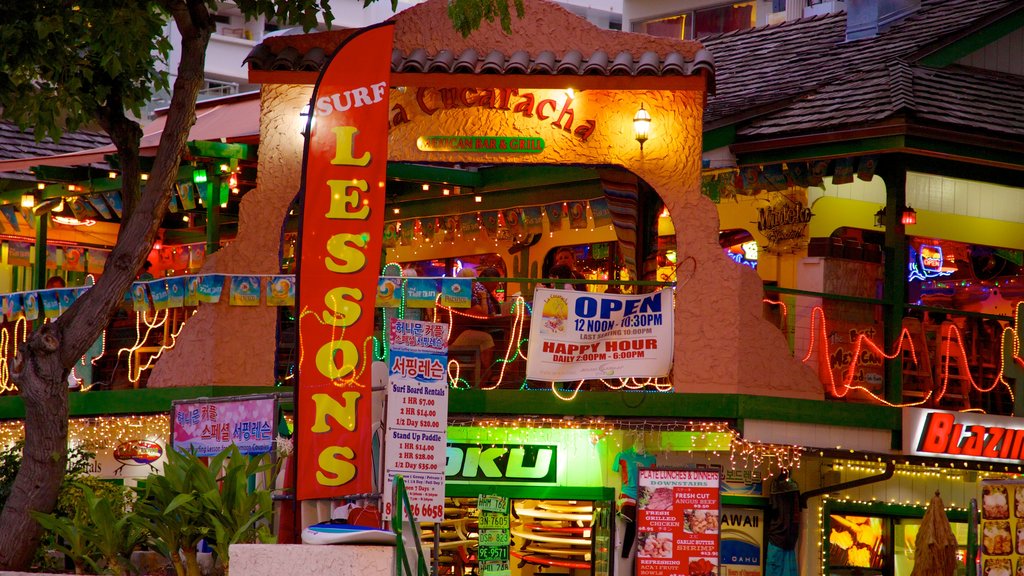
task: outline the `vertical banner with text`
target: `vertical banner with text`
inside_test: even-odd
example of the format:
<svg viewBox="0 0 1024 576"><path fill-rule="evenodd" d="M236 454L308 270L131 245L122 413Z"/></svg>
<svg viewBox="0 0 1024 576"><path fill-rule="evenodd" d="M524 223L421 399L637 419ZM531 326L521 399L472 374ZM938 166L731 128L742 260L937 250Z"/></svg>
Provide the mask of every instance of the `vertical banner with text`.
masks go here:
<svg viewBox="0 0 1024 576"><path fill-rule="evenodd" d="M298 276L300 360L298 370L296 437L298 458L297 495L298 500L338 497L372 491L374 475L371 462L371 360L374 300L380 267L387 154L387 114L393 25L385 24L360 30L344 41L322 74L312 96L302 187L302 214Z"/></svg>
<svg viewBox="0 0 1024 576"><path fill-rule="evenodd" d="M719 527L720 505L719 485L720 473L716 470L639 469L638 478L637 557L636 576L717 576L719 563Z"/></svg>
<svg viewBox="0 0 1024 576"><path fill-rule="evenodd" d="M403 475L414 518L421 522L441 522L444 518L444 503L448 408L447 404L448 386L446 379L448 324L416 321L391 318L389 328L390 354L386 421L384 511L385 517L392 514L392 484L395 475Z"/></svg>

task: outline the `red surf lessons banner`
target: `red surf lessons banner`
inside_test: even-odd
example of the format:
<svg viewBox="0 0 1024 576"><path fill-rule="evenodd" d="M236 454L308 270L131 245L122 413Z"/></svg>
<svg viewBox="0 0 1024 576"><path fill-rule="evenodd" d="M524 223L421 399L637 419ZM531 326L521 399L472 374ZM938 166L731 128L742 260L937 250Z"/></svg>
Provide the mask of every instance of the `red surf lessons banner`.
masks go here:
<svg viewBox="0 0 1024 576"><path fill-rule="evenodd" d="M387 117L393 25L387 24L358 31L341 45L319 79L311 103L310 133L305 151L300 252L298 275L300 356L298 370L298 410L296 427L298 461L297 496L299 500L336 497L373 491L373 473L371 461L371 373L374 300L380 266L384 214L387 149Z"/></svg>

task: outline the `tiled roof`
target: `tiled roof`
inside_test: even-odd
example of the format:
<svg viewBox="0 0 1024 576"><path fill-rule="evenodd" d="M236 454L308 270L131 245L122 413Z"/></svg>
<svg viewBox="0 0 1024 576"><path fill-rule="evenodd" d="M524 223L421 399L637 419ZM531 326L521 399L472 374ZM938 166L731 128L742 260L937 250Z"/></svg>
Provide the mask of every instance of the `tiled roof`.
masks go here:
<svg viewBox="0 0 1024 576"><path fill-rule="evenodd" d="M846 13L838 13L709 37L701 40L715 58L717 90L705 111L706 129L758 117L738 133L762 136L860 124L904 113L948 124L999 129L1006 133L1019 134L1019 122L1006 122L992 106L982 105L969 115L968 110L981 97L1018 111L1018 118L1024 114L1022 99L1011 97L1020 93L1006 88L1008 80L977 72L933 70L905 60L912 55L922 55L931 46L941 46L945 38L963 34L1000 11L1014 9L1018 0L922 0L920 10L872 38L846 42ZM957 80L948 87L941 82Z"/></svg>
<svg viewBox="0 0 1024 576"><path fill-rule="evenodd" d="M703 73L713 75L714 63L698 43L601 29L547 0L525 0L523 19L512 18L513 36L503 33L497 23L485 23L465 39L456 33L447 14L447 1L428 0L394 16L395 42L391 68L394 73L605 76L689 76ZM317 72L327 63L328 55L352 30L292 36L285 35L269 38L254 48L244 61L254 71L296 71Z"/></svg>
<svg viewBox="0 0 1024 576"><path fill-rule="evenodd" d="M68 132L61 136L59 142L55 142L48 137L36 143L34 132L21 131L18 126L12 122L0 119L0 160L5 160L55 155L96 148L110 144L110 139L104 132L81 130L74 132ZM7 175L8 178L16 175ZM28 171L23 174L28 175Z"/></svg>

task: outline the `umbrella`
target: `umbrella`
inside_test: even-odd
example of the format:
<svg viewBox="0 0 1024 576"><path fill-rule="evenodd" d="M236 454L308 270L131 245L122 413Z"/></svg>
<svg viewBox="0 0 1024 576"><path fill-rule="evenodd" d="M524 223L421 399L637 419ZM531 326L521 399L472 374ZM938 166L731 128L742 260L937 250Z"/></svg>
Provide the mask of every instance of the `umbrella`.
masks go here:
<svg viewBox="0 0 1024 576"><path fill-rule="evenodd" d="M939 491L936 491L927 508L915 541L915 561L911 576L953 576L957 565L956 554L958 545L950 524L946 515Z"/></svg>

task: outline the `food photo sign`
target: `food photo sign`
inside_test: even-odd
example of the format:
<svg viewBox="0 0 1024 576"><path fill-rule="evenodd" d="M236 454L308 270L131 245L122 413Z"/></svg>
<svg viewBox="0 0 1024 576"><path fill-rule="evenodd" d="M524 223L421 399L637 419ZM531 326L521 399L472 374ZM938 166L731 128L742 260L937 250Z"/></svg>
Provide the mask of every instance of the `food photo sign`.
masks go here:
<svg viewBox="0 0 1024 576"><path fill-rule="evenodd" d="M720 497L719 492L720 472L716 470L644 469L638 470L637 563L636 576L718 576L719 570L720 526Z"/></svg>
<svg viewBox="0 0 1024 576"><path fill-rule="evenodd" d="M1024 480L982 480L981 485L982 492L981 505L981 557L982 567L981 574L985 576L1013 576L1024 572Z"/></svg>

